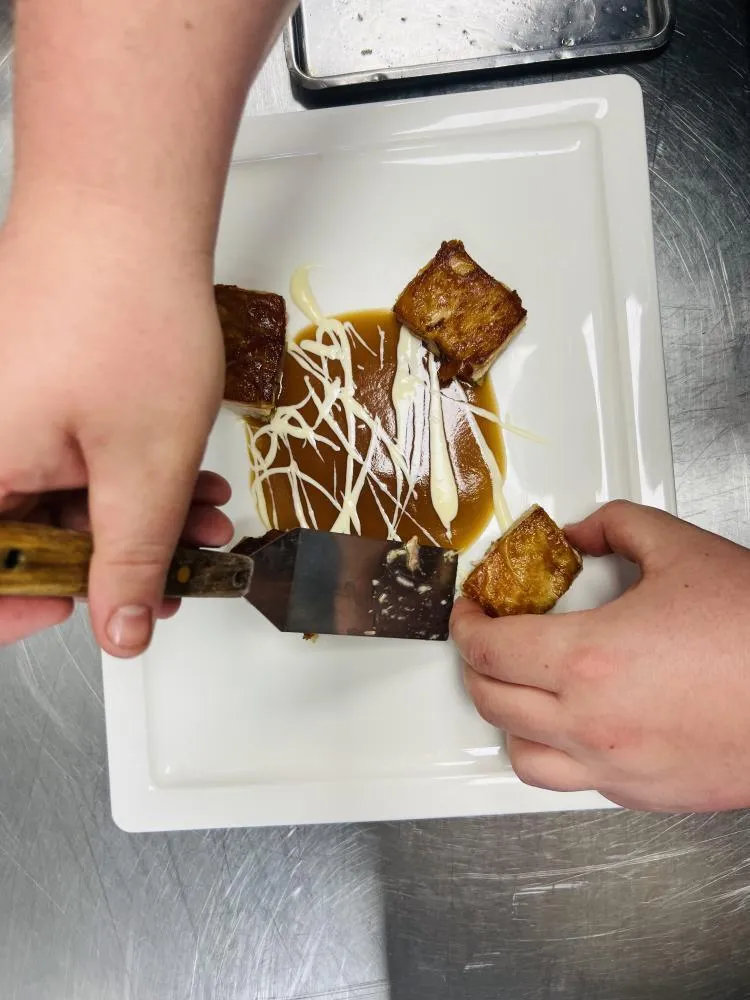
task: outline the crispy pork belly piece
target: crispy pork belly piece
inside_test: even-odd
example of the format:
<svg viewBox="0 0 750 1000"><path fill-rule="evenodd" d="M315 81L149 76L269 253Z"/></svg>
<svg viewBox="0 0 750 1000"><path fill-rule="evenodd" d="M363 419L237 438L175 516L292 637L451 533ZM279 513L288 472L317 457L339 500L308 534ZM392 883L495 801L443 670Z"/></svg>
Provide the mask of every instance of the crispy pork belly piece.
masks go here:
<svg viewBox="0 0 750 1000"><path fill-rule="evenodd" d="M224 402L243 416L259 420L268 420L275 408L281 383L286 343L287 312L284 299L277 294L249 291L235 286L215 285L215 298L224 338L226 362Z"/></svg>
<svg viewBox="0 0 750 1000"><path fill-rule="evenodd" d="M489 616L498 617L525 614L543 614L550 610L567 591L582 568L581 556L568 542L563 532L541 507L535 505L504 535L492 545L485 557L473 570L462 586L464 595L479 604Z"/></svg>
<svg viewBox="0 0 750 1000"><path fill-rule="evenodd" d="M466 251L462 241L454 240L442 244L436 256L408 285L394 306L394 312L398 320L423 341L442 361L440 379L444 385L456 378L465 382L481 382L498 356L523 326L527 315L519 295L483 270Z"/></svg>

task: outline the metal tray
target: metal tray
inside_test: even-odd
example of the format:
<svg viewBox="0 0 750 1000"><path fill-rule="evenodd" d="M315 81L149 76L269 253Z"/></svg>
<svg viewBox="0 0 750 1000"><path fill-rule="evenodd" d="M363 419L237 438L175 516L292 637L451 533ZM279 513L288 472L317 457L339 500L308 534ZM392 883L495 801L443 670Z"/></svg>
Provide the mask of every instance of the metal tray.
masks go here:
<svg viewBox="0 0 750 1000"><path fill-rule="evenodd" d="M299 86L313 90L517 67L541 62L620 55L656 49L665 44L671 34L674 18L674 0L303 0L287 29L285 42L288 65L293 79Z"/></svg>

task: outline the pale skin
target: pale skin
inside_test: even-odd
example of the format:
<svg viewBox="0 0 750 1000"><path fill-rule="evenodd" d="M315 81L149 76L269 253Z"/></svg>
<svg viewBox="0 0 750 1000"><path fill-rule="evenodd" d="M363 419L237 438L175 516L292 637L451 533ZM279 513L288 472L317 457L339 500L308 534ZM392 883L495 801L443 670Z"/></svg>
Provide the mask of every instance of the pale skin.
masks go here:
<svg viewBox="0 0 750 1000"><path fill-rule="evenodd" d="M206 439L218 408L223 380L223 347L212 293L213 249L228 160L248 86L290 6L277 0L111 0L75 0L19 0L16 8L15 175L8 218L0 234L0 399L0 506L8 515L55 491L88 490L55 507L55 521L82 527L90 520L96 546L90 580L90 615L102 648L117 656L134 656L148 644L155 618L166 612L160 598L169 559L187 518L186 537L202 544L225 544L232 528L216 507L228 499L228 487L216 479L200 481L191 499ZM0 640L7 642L65 619L73 608L69 601L0 600Z"/></svg>
<svg viewBox="0 0 750 1000"><path fill-rule="evenodd" d="M160 599L166 567L179 536L201 545L224 545L233 529L219 509L230 496L226 482L198 468L220 402L224 353L212 293L214 241L231 146L248 86L291 6L280 0L75 0L18 0L16 9L15 174L9 213L0 234L0 512L93 530L95 549L90 581L90 612L96 639L113 656L132 657L148 646L155 620L177 610ZM453 616L453 638L466 661L466 686L483 717L508 731L512 762L523 781L561 790L597 788L616 802L639 808L689 810L733 808L750 804L748 614L750 607L750 552L662 513L615 503L568 531L572 542L593 557L613 550L641 566L641 581L618 600L594 612L492 621L469 602L459 602ZM1 599L0 642L10 642L68 618L71 601Z"/></svg>
<svg viewBox="0 0 750 1000"><path fill-rule="evenodd" d="M460 602L453 615L452 635L465 661L465 684L482 717L509 732L509 753L516 772L526 783L563 791L597 789L613 801L632 808L671 811L709 811L745 807L750 803L750 745L746 736L750 712L750 551L662 512L620 501L604 507L581 524L568 528L569 539L583 552L597 557L614 552L639 565L641 578L622 597L599 609L579 613L491 620L469 601Z"/></svg>

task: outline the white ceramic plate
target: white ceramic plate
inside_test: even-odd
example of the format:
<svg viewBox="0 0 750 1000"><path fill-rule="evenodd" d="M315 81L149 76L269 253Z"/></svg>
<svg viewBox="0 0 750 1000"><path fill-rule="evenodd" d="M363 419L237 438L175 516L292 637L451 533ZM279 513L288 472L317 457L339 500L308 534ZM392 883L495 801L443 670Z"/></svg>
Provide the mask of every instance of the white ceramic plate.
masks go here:
<svg viewBox="0 0 750 1000"><path fill-rule="evenodd" d="M674 510L674 494L654 261L642 100L637 84L622 75L398 103L352 107L243 121L227 189L217 254L216 280L286 293L293 269L308 262L320 266L313 279L321 306L330 312L389 306L408 279L431 257L442 239L459 237L485 268L521 293L529 315L526 329L496 365L492 375L503 415L549 440L544 446L509 436L507 498L515 516L537 501L562 522L583 516L601 501L621 496ZM462 691L456 655L450 644L325 637L315 645L278 633L243 601L195 601L159 630L150 651L134 664L105 659L104 672L113 815L128 831L391 819L598 807L605 803L594 793L564 795L528 788L514 778L497 732L480 720ZM247 489L248 468L242 428L234 417L222 412L210 441L206 464L229 478L236 492L230 510L241 534L260 531ZM597 605L622 587L615 562L590 560L560 610ZM305 323L291 308L291 331ZM478 549L498 533L493 524Z"/></svg>

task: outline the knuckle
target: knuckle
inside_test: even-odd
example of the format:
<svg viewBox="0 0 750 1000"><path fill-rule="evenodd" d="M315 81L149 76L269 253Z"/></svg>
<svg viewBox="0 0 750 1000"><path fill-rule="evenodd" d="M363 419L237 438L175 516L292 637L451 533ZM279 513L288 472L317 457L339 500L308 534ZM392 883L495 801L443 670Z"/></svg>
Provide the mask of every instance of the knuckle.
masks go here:
<svg viewBox="0 0 750 1000"><path fill-rule="evenodd" d="M611 676L616 670L615 656L598 646L588 645L574 647L565 658L563 666L564 675L571 680L578 681L588 684L599 682Z"/></svg>
<svg viewBox="0 0 750 1000"><path fill-rule="evenodd" d="M465 684L467 691L473 702L478 713L483 720L493 725L497 725L497 712L491 683L469 669L465 676Z"/></svg>
<svg viewBox="0 0 750 1000"><path fill-rule="evenodd" d="M18 508L22 503L22 495L15 490L12 484L0 479L0 513L6 514Z"/></svg>
<svg viewBox="0 0 750 1000"><path fill-rule="evenodd" d="M4 462L5 469L0 475L0 496L7 496L17 493L34 494L43 492L49 477L46 469L41 463L31 467L21 463L11 464Z"/></svg>
<svg viewBox="0 0 750 1000"><path fill-rule="evenodd" d="M494 653L487 641L482 637L476 637L471 645L469 650L471 663L474 668L481 673L486 673L490 671L494 660Z"/></svg>
<svg viewBox="0 0 750 1000"><path fill-rule="evenodd" d="M162 542L150 542L140 541L135 544L120 543L112 546L101 546L99 552L99 559L107 565L107 570L135 572L144 576L163 571L171 556L171 549Z"/></svg>
<svg viewBox="0 0 750 1000"><path fill-rule="evenodd" d="M520 746L514 742L511 745L509 753L511 764L516 775L523 783L532 787L546 787L547 783L544 772L544 766L533 752L533 749L526 746Z"/></svg>
<svg viewBox="0 0 750 1000"><path fill-rule="evenodd" d="M497 654L495 643L491 639L486 630L482 629L478 631L473 631L458 637L457 642L463 653L464 658L469 665L479 673L493 675Z"/></svg>
<svg viewBox="0 0 750 1000"><path fill-rule="evenodd" d="M531 732L538 731L540 726L540 715L533 701L517 696L511 688L510 697L506 703L501 699L494 715L502 719L503 727L510 732L523 736Z"/></svg>
<svg viewBox="0 0 750 1000"><path fill-rule="evenodd" d="M636 505L631 501L623 499L616 499L606 503L602 509L605 512L616 517L626 517L635 509Z"/></svg>

